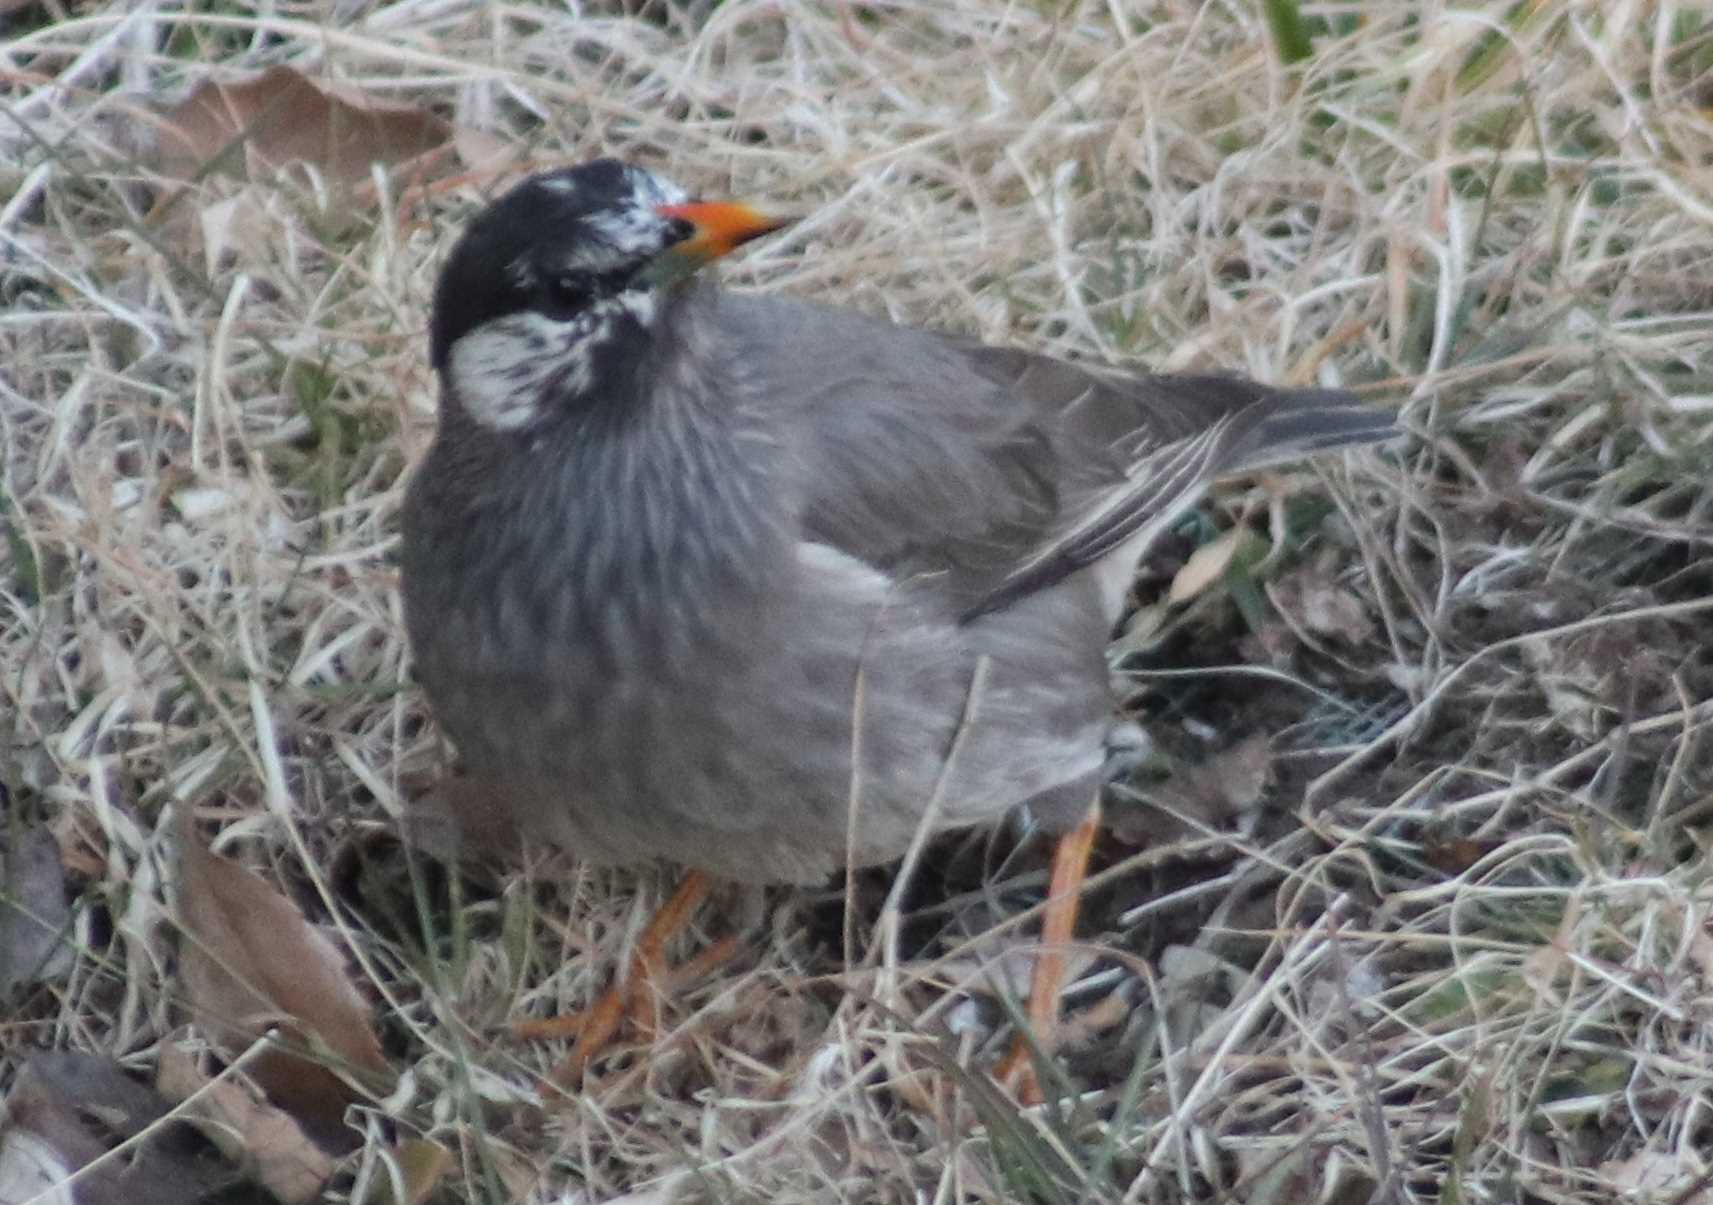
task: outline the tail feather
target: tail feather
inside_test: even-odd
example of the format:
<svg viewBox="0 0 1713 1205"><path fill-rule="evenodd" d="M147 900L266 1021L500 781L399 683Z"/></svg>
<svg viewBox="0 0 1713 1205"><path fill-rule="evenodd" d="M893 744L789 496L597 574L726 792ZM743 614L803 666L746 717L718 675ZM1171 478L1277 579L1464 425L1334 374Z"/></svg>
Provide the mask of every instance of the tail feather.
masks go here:
<svg viewBox="0 0 1713 1205"><path fill-rule="evenodd" d="M1193 434L1146 448L1132 465L1126 485L1113 490L1074 523L1019 564L999 584L965 612L965 620L979 617L1110 555L1136 555L1200 497L1208 482L1302 459L1320 451L1381 441L1398 433L1392 414L1362 404L1354 395L1334 389L1267 390L1255 383L1217 378L1154 378L1151 384L1177 386L1172 401L1215 399L1233 401L1245 391L1253 391L1244 402L1203 420ZM1181 407L1176 414L1153 416L1184 420L1189 408Z"/></svg>
<svg viewBox="0 0 1713 1205"><path fill-rule="evenodd" d="M1217 471L1218 476L1231 475L1301 459L1316 452L1342 447L1383 441L1399 433L1392 413L1367 405L1345 391L1316 389L1275 392L1255 405L1255 421L1243 437L1228 448L1228 458Z"/></svg>

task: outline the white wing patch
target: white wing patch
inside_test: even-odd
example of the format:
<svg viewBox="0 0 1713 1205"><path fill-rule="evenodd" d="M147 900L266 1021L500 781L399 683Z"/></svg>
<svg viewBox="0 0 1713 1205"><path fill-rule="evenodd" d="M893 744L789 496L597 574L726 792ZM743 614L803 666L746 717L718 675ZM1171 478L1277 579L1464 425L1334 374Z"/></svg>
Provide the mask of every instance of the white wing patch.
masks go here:
<svg viewBox="0 0 1713 1205"><path fill-rule="evenodd" d="M892 578L864 561L825 543L804 540L796 544L796 560L804 570L817 577L838 582L856 596L884 597L892 590L895 584Z"/></svg>

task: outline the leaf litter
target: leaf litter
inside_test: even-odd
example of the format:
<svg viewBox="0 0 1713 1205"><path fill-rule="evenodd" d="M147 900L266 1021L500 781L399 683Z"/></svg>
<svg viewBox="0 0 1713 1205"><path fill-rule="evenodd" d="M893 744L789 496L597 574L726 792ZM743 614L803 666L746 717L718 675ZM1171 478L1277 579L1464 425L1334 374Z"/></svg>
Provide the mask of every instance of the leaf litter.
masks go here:
<svg viewBox="0 0 1713 1205"><path fill-rule="evenodd" d="M372 1168L408 1131L455 1154L445 1183L470 1199L1216 1200L1369 1187L1388 1202L1502 1195L1593 1205L1617 1192L1697 1194L1707 1034L1705 859L1713 688L1708 642L1711 250L1698 165L1713 155L1706 17L1683 6L1476 5L1302 22L1312 54L1287 67L1254 6L999 6L960 0L928 6L602 5L524 11L409 2L345 9L314 23L283 13L86 9L70 20L13 19L4 44L0 341L0 779L71 844L80 905L68 974L15 992L20 1015L0 1030L0 1084L56 1043L158 1069L195 978L174 975L160 856L172 807L197 805L305 925L339 923L326 971L353 956L404 1086L350 1112L355 1164ZM582 1095L543 1106L532 1084L564 1054L497 1039L506 1020L585 1004L626 956L637 904L663 892L657 874L537 863L465 876L415 865L390 842L408 795L443 759L407 671L390 555L402 482L428 440L434 403L419 336L435 263L500 173L402 139L394 174L343 183L341 134L297 164L243 147L241 181L201 169L239 127L238 102L208 92L207 139L172 177L117 145L99 118L207 79L229 83L280 67L449 121L540 165L621 153L713 194L764 195L811 213L795 235L733 263L728 279L1067 355L1352 387L1401 410L1413 437L1390 456L1328 463L1274 510L1265 559L1168 606L1165 591L1205 534L1250 524L1253 493L1237 482L1148 558L1120 679L1161 765L1197 767L1262 734L1270 756L1259 799L1197 813L1191 834L1112 833L1100 844L1080 943L1101 951L1067 1008L1129 1009L1062 1056L1063 1095L1019 1112L981 1078L1010 1038L1005 1017L942 1045L941 1018L972 1001L942 973L975 933L1027 947L1045 881L1042 841L1013 831L936 842L906 896L885 1006L850 989L845 934L864 946L891 888L883 873L854 875L855 895L770 894L742 962L664 1002L657 1051L619 1050ZM299 1060L359 1065L246 968L203 1002L231 1084L246 1079L257 1035L289 1030ZM32 1166L58 1176L83 1158L17 1126ZM206 228L148 222L172 198Z"/></svg>

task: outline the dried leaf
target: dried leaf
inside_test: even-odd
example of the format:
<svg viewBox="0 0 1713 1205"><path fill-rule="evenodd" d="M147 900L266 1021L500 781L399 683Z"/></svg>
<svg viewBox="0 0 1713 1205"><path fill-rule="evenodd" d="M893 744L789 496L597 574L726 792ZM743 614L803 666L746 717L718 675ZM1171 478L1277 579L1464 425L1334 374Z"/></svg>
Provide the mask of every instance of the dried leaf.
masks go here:
<svg viewBox="0 0 1713 1205"><path fill-rule="evenodd" d="M452 1153L435 1143L424 1139L407 1139L388 1154L388 1161L396 1165L396 1181L391 1174L376 1181L375 1191L367 1198L374 1205L423 1205L452 1165Z"/></svg>
<svg viewBox="0 0 1713 1205"><path fill-rule="evenodd" d="M76 1205L186 1205L218 1194L232 1202L228 1191L236 1177L229 1168L206 1156L206 1150L183 1123L159 1124L172 1105L146 1086L130 1078L111 1058L76 1052L55 1052L33 1055L20 1072L7 1108L7 1132L0 1139L0 1202L31 1200L36 1192L49 1191L43 1202L72 1201L71 1193L52 1186L81 1171L75 1186ZM124 1157L89 1166L119 1141L138 1139ZM32 1184L34 1190L16 1194L16 1183Z"/></svg>
<svg viewBox="0 0 1713 1205"><path fill-rule="evenodd" d="M179 962L186 993L197 1020L231 1056L278 1024L286 1043L305 1047L304 1055L281 1049L265 1052L248 1069L275 1103L312 1127L323 1141L336 1141L346 1106L356 1097L350 1085L306 1053L311 1044L326 1049L345 1071L371 1078L377 1091L391 1074L370 1024L369 1006L346 977L341 952L288 899L254 873L210 852L184 820L180 832L179 920L187 935Z"/></svg>
<svg viewBox="0 0 1713 1205"><path fill-rule="evenodd" d="M1270 736L1257 732L1207 759L1203 764L1181 775L1179 785L1184 794L1204 807L1206 815L1224 819L1252 808L1261 801L1271 776L1273 757Z"/></svg>
<svg viewBox="0 0 1713 1205"><path fill-rule="evenodd" d="M291 1115L256 1098L238 1078L213 1079L199 1064L197 1047L182 1041L163 1042L157 1076L157 1088L166 1096L184 1105L183 1114L229 1159L249 1169L251 1176L285 1205L299 1205L314 1200L334 1170L336 1160L317 1145Z"/></svg>
<svg viewBox="0 0 1713 1205"><path fill-rule="evenodd" d="M64 1184L76 1169L46 1140L21 1127L12 1126L0 1133L0 1202L29 1202L41 1205L76 1205L72 1190Z"/></svg>
<svg viewBox="0 0 1713 1205"><path fill-rule="evenodd" d="M1249 534L1244 527L1233 527L1195 550L1175 575L1168 594L1168 601L1174 604L1185 602L1200 593L1224 574L1240 546L1245 542Z"/></svg>
<svg viewBox="0 0 1713 1205"><path fill-rule="evenodd" d="M1423 839L1422 849L1424 860L1450 877L1464 873L1485 857L1502 847L1502 842L1495 839L1480 840L1432 835Z"/></svg>
<svg viewBox="0 0 1713 1205"><path fill-rule="evenodd" d="M465 167L479 171L497 171L516 155L515 147L503 139L483 131L460 126L453 129L452 140Z"/></svg>
<svg viewBox="0 0 1713 1205"><path fill-rule="evenodd" d="M1324 557L1313 564L1298 568L1281 576L1272 587L1273 598L1279 607L1294 618L1306 631L1317 635L1337 637L1350 644L1361 644L1373 635L1375 626L1364 601L1353 591L1339 583L1335 575L1336 558Z"/></svg>
<svg viewBox="0 0 1713 1205"><path fill-rule="evenodd" d="M202 207L197 215L207 270L211 275L216 272L225 256L230 252L241 261L260 261L267 255L280 223L268 211L270 196L277 198L277 194L267 194L258 186L245 186L225 198ZM183 514L187 504L183 498L175 498L175 503Z"/></svg>
<svg viewBox="0 0 1713 1205"><path fill-rule="evenodd" d="M1329 581L1316 584L1302 595L1302 619L1308 629L1316 633L1339 636L1352 643L1359 643L1373 634L1374 625L1363 602L1356 594Z"/></svg>
<svg viewBox="0 0 1713 1205"><path fill-rule="evenodd" d="M169 1111L171 1105L145 1084L127 1075L115 1060L104 1056L74 1051L46 1051L32 1055L27 1065L30 1078L39 1086L42 1093L63 1101L78 1103L99 1113L104 1127L120 1138L131 1138L156 1122Z"/></svg>
<svg viewBox="0 0 1713 1205"><path fill-rule="evenodd" d="M381 101L348 87L315 83L290 67L276 66L244 81L203 80L184 100L159 115L155 165L165 175L189 180L241 138L244 161L255 168L274 169L297 162L313 165L330 179L349 184L367 179L372 163L395 164L450 147L451 123L414 106Z"/></svg>
<svg viewBox="0 0 1713 1205"><path fill-rule="evenodd" d="M1125 623L1123 631L1108 649L1109 661L1116 664L1131 656L1148 650L1155 645L1156 639L1165 627L1170 613L1168 603L1158 602L1140 606Z"/></svg>
<svg viewBox="0 0 1713 1205"><path fill-rule="evenodd" d="M1338 636L1351 643L1359 643L1373 634L1374 625L1362 600L1353 592L1326 578L1316 578L1305 583L1301 599L1301 618L1308 630L1320 634Z"/></svg>
<svg viewBox="0 0 1713 1205"><path fill-rule="evenodd" d="M1196 820L1210 828L1224 829L1258 809L1272 774L1273 757L1269 735L1258 732L1194 765L1175 766L1166 781L1133 788L1136 793L1188 820ZM1174 817L1162 817L1155 808L1117 808L1108 816L1109 829L1124 842L1145 848L1197 833L1193 825L1187 828Z"/></svg>
<svg viewBox="0 0 1713 1205"><path fill-rule="evenodd" d="M1638 1201L1670 1201L1677 1205L1713 1205L1713 1189L1699 1182L1705 1169L1700 1157L1693 1151L1672 1152L1641 1149L1626 1159L1608 1161L1599 1165L1596 1173L1609 1189Z"/></svg>
<svg viewBox="0 0 1713 1205"><path fill-rule="evenodd" d="M65 883L58 842L46 827L13 832L10 844L0 842L0 998L4 998L15 985L58 978L69 972L73 953L64 939L71 915L65 896ZM0 839L8 834L1 828Z"/></svg>
<svg viewBox="0 0 1713 1205"><path fill-rule="evenodd" d="M5 1110L6 1130L0 1138L0 1202L29 1201L45 1191L44 1202L73 1201L73 1191L61 1186L73 1174L104 1152L105 1148L84 1126L72 1102L65 1099L27 1068L15 1084Z"/></svg>

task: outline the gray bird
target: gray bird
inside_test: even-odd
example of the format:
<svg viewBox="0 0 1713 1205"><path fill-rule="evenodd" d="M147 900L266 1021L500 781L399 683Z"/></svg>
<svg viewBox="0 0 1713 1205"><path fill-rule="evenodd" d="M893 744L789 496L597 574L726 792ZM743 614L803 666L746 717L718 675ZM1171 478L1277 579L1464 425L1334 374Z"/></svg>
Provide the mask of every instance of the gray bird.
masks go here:
<svg viewBox="0 0 1713 1205"><path fill-rule="evenodd" d="M550 842L595 862L669 861L747 882L819 881L836 868L897 858L923 823L936 830L987 822L1022 804L1085 803L1097 789L1113 707L1104 652L1139 554L1216 479L1393 434L1391 418L1334 389L1282 389L1221 375L1153 376L1076 364L790 299L725 292L696 268L781 224L740 205L695 202L662 177L610 159L529 178L473 218L444 265L433 302L432 363L443 385L438 435L408 489L402 555L405 616L421 682L465 769L437 798L466 841Z"/></svg>

